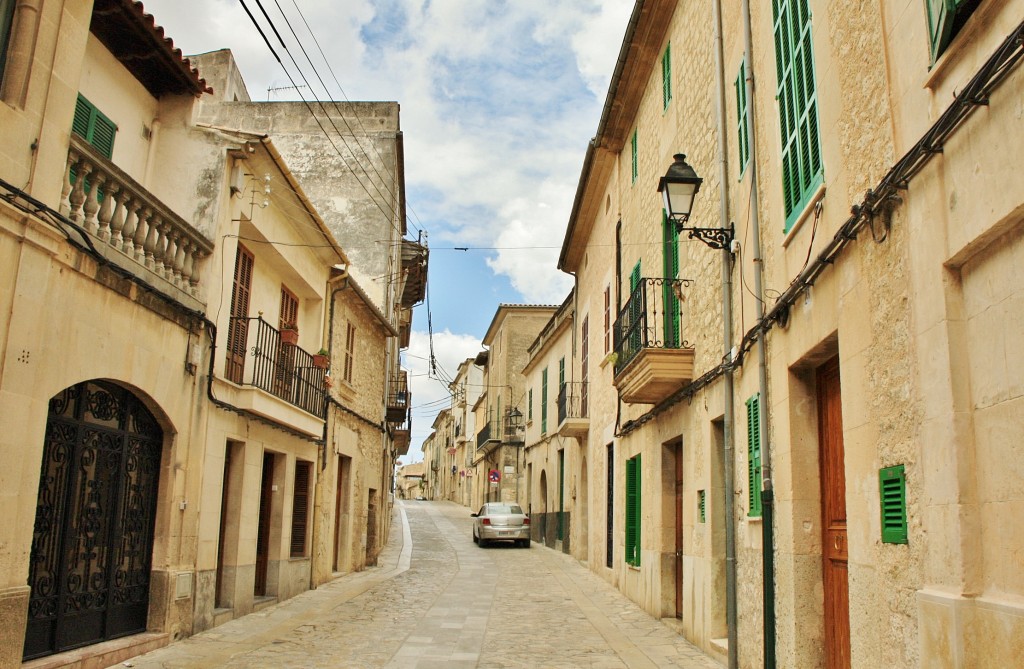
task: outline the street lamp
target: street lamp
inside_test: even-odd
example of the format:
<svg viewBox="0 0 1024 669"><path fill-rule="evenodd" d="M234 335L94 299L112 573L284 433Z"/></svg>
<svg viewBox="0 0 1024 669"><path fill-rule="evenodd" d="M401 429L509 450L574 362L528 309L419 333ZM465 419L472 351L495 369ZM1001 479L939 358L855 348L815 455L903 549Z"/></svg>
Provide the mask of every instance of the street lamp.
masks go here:
<svg viewBox="0 0 1024 669"><path fill-rule="evenodd" d="M519 443L520 440L518 434L522 427L523 413L517 408L512 408L508 413L506 419L506 443Z"/></svg>
<svg viewBox="0 0 1024 669"><path fill-rule="evenodd" d="M719 249L728 248L733 238L733 228L702 228L687 226L695 198L703 180L687 162L685 154L675 154L673 163L659 182L658 190L663 196L663 206L667 218L674 223L679 232L687 231L689 239L698 239L712 248Z"/></svg>

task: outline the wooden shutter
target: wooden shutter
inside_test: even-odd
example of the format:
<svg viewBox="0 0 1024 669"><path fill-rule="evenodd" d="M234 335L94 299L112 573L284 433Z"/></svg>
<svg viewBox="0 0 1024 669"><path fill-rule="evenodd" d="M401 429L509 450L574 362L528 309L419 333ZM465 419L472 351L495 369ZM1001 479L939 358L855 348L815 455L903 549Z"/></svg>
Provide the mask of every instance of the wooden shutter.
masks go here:
<svg viewBox="0 0 1024 669"><path fill-rule="evenodd" d="M240 243L237 247L233 282L227 345L227 360L225 374L229 381L243 383L245 357L247 348L248 318L254 262L254 255Z"/></svg>
<svg viewBox="0 0 1024 669"><path fill-rule="evenodd" d="M671 77L671 45L669 42L663 54L661 63L662 69L663 97L663 108L667 109L672 98Z"/></svg>
<svg viewBox="0 0 1024 669"><path fill-rule="evenodd" d="M881 469L879 473L881 512L881 534L883 543L893 543L904 544L908 543L908 532L906 512L906 497L904 464Z"/></svg>
<svg viewBox="0 0 1024 669"><path fill-rule="evenodd" d="M311 463L307 461L296 461L295 477L293 499L291 538L291 557L303 557L306 553L306 539L309 514L310 468Z"/></svg>
<svg viewBox="0 0 1024 669"><path fill-rule="evenodd" d="M281 285L281 298L279 324L279 329L297 329L298 319L298 309L299 301L296 295L289 290L286 286Z"/></svg>
<svg viewBox="0 0 1024 669"><path fill-rule="evenodd" d="M108 159L112 157L113 146L117 128L116 124L102 113L91 103L79 93L77 100L73 121L72 131L84 139Z"/></svg>
<svg viewBox="0 0 1024 669"><path fill-rule="evenodd" d="M583 320L581 328L581 376L580 399L580 417L588 417L588 402L589 392L588 388L589 374L589 313Z"/></svg>
<svg viewBox="0 0 1024 669"><path fill-rule="evenodd" d="M641 456L639 455L626 461L626 507L625 512L626 516L625 557L627 563L636 566L640 566L641 510Z"/></svg>
<svg viewBox="0 0 1024 669"><path fill-rule="evenodd" d="M638 133L635 129L631 138L631 183L635 183L638 176Z"/></svg>
<svg viewBox="0 0 1024 669"><path fill-rule="evenodd" d="M557 524L557 540L563 540L565 527L564 518L564 484L565 462L565 451L563 449L558 451L559 479L559 502Z"/></svg>
<svg viewBox="0 0 1024 669"><path fill-rule="evenodd" d="M15 0L0 0L0 82L2 80L6 62L6 56L10 42L10 37L14 11L16 3Z"/></svg>
<svg viewBox="0 0 1024 669"><path fill-rule="evenodd" d="M615 510L614 495L615 486L614 467L614 443L609 443L606 447L606 526L605 530L606 552L605 561L608 568L613 568L614 523Z"/></svg>
<svg viewBox="0 0 1024 669"><path fill-rule="evenodd" d="M542 370L541 383L541 433L546 435L547 429L547 416L548 370L549 369L545 368Z"/></svg>
<svg viewBox="0 0 1024 669"><path fill-rule="evenodd" d="M664 348L678 348L680 341L680 303L670 282L666 281L663 285L664 323ZM663 211L662 216L663 240L663 276L667 279L674 279L679 277L679 241L678 230L674 222L670 221Z"/></svg>
<svg viewBox="0 0 1024 669"><path fill-rule="evenodd" d="M611 351L611 309L610 286L606 286L604 293L604 353L607 354Z"/></svg>
<svg viewBox="0 0 1024 669"><path fill-rule="evenodd" d="M698 509L699 523L706 523L706 490L698 490Z"/></svg>
<svg viewBox="0 0 1024 669"><path fill-rule="evenodd" d="M642 315L642 300L639 295L634 294L641 281L641 263L639 259L630 274L630 290L627 302L629 306L629 317L628 321L629 331L629 346L627 359L632 359L642 346L642 328L638 323ZM623 365L625 361L620 360L619 365ZM622 332L620 336L626 333Z"/></svg>
<svg viewBox="0 0 1024 669"><path fill-rule="evenodd" d="M762 483L761 460L760 401L759 393L747 400L748 458L748 517L760 517L762 513L761 491Z"/></svg>
<svg viewBox="0 0 1024 669"><path fill-rule="evenodd" d="M531 388L528 392L528 420L531 421L533 420L533 389Z"/></svg>
<svg viewBox="0 0 1024 669"><path fill-rule="evenodd" d="M823 179L814 70L810 15L807 0L773 0L774 32L778 83L777 96L779 102L782 143L782 171L786 220L784 229L788 231Z"/></svg>
<svg viewBox="0 0 1024 669"><path fill-rule="evenodd" d="M352 323L348 323L346 331L346 340L345 357L343 371L343 378L346 382L351 383L353 378L354 356L355 348L356 328Z"/></svg>
<svg viewBox="0 0 1024 669"><path fill-rule="evenodd" d="M747 122L747 108L745 74L745 62L741 62L738 75L735 82L737 109L737 140L740 174L744 173L750 153L749 134Z"/></svg>

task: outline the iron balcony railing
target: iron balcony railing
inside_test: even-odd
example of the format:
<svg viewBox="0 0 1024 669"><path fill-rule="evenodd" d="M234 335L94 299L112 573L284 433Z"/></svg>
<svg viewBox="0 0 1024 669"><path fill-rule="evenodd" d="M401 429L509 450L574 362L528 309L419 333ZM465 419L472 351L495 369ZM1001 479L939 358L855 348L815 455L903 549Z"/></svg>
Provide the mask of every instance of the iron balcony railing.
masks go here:
<svg viewBox="0 0 1024 669"><path fill-rule="evenodd" d="M619 312L614 328L615 375L619 374L643 349L652 348L672 349L689 348L689 344L681 338L681 302L679 292L693 283L690 279L643 277L634 287L626 303Z"/></svg>
<svg viewBox="0 0 1024 669"><path fill-rule="evenodd" d="M561 386L557 400L558 421L559 425L569 418L588 418L588 391L587 384L582 382L567 382Z"/></svg>
<svg viewBox="0 0 1024 669"><path fill-rule="evenodd" d="M310 413L321 417L325 416L326 402L325 370L315 365L312 354L297 346L282 340L281 333L261 317L234 317L230 319L227 347L228 356L226 370L227 379L241 385L250 385L270 393ZM246 358L252 356L252 365L247 364Z"/></svg>
<svg viewBox="0 0 1024 669"><path fill-rule="evenodd" d="M497 436L492 437L492 422L488 421L484 426L477 434L477 448L482 448L487 442L494 441L498 441Z"/></svg>
<svg viewBox="0 0 1024 669"><path fill-rule="evenodd" d="M404 371L391 377L388 387L386 414L386 421L393 423L400 423L404 421L407 415L411 397L408 385L408 377L406 372Z"/></svg>

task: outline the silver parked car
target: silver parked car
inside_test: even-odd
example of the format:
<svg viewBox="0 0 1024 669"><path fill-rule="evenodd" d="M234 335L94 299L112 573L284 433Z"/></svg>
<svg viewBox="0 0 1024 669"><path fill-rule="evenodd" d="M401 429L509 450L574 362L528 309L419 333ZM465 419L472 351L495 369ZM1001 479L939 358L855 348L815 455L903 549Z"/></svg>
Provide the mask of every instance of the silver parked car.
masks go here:
<svg viewBox="0 0 1024 669"><path fill-rule="evenodd" d="M511 541L520 546L529 548L531 543L530 534L530 520L519 505L514 503L484 503L479 512L470 515L475 519L473 527L473 540L482 548L492 541Z"/></svg>

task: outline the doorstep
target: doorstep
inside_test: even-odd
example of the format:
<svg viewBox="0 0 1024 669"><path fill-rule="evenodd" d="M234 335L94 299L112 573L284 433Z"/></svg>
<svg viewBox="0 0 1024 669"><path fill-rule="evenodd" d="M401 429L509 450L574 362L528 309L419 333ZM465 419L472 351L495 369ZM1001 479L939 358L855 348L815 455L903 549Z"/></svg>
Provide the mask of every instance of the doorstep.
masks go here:
<svg viewBox="0 0 1024 669"><path fill-rule="evenodd" d="M147 632L95 644L29 661L21 665L21 669L102 669L122 662L130 658L167 646L170 642L170 634L165 632Z"/></svg>

